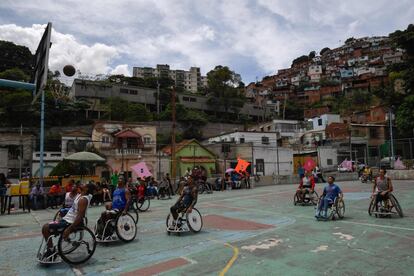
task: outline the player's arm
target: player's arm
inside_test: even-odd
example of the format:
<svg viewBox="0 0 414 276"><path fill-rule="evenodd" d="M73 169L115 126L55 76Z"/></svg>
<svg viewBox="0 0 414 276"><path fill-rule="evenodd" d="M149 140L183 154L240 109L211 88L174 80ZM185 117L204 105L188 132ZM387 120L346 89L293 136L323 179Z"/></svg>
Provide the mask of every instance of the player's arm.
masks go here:
<svg viewBox="0 0 414 276"><path fill-rule="evenodd" d="M130 189L126 189L125 196L126 200L126 204L124 209L123 212L124 216L126 213L128 209L129 211L129 207L131 202L131 194L129 190Z"/></svg>
<svg viewBox="0 0 414 276"><path fill-rule="evenodd" d="M315 181L314 177L312 177L310 183L311 181L311 190L313 193L315 186Z"/></svg>
<svg viewBox="0 0 414 276"><path fill-rule="evenodd" d="M377 185L377 178L374 179L372 194L375 194L375 192Z"/></svg>
<svg viewBox="0 0 414 276"><path fill-rule="evenodd" d="M388 192L392 192L393 191L393 187L392 183L391 178L387 177L388 187L387 193Z"/></svg>
<svg viewBox="0 0 414 276"><path fill-rule="evenodd" d="M85 216L88 205L88 200L84 197L83 197L79 200L78 205L78 213L73 223L68 227L67 227L63 233L63 238L66 240L70 233L74 231L74 229L82 223Z"/></svg>

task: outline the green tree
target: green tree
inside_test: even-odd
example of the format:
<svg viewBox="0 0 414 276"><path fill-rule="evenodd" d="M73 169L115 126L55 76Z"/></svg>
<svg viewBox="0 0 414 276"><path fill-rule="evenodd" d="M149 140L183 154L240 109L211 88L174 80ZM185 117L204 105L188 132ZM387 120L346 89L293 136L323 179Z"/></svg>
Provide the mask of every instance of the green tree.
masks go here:
<svg viewBox="0 0 414 276"><path fill-rule="evenodd" d="M26 76L30 76L32 74L33 56L28 48L24 46L17 45L11 42L5 41L0 41L0 73L9 69L18 68L23 71Z"/></svg>
<svg viewBox="0 0 414 276"><path fill-rule="evenodd" d="M409 95L411 96L406 97L402 103L398 108L396 114L396 125L398 130L401 135L409 137L412 137L414 129L414 95Z"/></svg>
<svg viewBox="0 0 414 276"><path fill-rule="evenodd" d="M112 98L107 98L104 104L110 112L106 115L112 120L123 121L151 121L152 117L146 108L141 104L129 102L119 97L110 97Z"/></svg>
<svg viewBox="0 0 414 276"><path fill-rule="evenodd" d="M227 117L229 112L230 111L237 114L243 106L245 102L244 94L241 92L244 90L243 83L238 80L237 75L234 71L230 70L227 66L220 66L215 67L214 69L207 73L208 84L209 98L207 102L210 106L214 106L216 111L217 110L223 109Z"/></svg>
<svg viewBox="0 0 414 276"><path fill-rule="evenodd" d="M323 48L320 52L321 57L322 55L329 52L330 50L331 52L331 49L327 47Z"/></svg>
<svg viewBox="0 0 414 276"><path fill-rule="evenodd" d="M11 68L13 69L8 69L0 73L0 79L6 79L10 80L26 82L30 80L29 76L24 73L24 71L18 68Z"/></svg>

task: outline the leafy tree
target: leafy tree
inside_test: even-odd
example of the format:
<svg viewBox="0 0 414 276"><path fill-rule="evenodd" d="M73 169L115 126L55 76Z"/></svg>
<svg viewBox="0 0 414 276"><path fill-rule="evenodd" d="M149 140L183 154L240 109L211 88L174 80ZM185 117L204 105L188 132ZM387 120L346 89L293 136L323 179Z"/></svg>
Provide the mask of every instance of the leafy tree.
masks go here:
<svg viewBox="0 0 414 276"><path fill-rule="evenodd" d="M244 94L241 92L244 90L243 85L237 78L237 74L226 66L220 66L215 67L214 69L207 73L208 84L209 98L207 102L210 106L214 106L216 110L223 109L227 117L229 112L231 111L237 114L243 106L245 102Z"/></svg>
<svg viewBox="0 0 414 276"><path fill-rule="evenodd" d="M322 55L329 52L330 50L331 52L331 49L327 47L323 48L320 52L321 57Z"/></svg>
<svg viewBox="0 0 414 276"><path fill-rule="evenodd" d="M27 47L14 44L13 42L3 41L0 40L0 73L9 69L18 68L23 71L26 76L30 76L33 71L32 65L33 67L33 56L30 51Z"/></svg>
<svg viewBox="0 0 414 276"><path fill-rule="evenodd" d="M403 102L398 108L396 114L396 125L398 130L401 135L409 137L412 137L414 128L414 95L409 95L411 96L406 97Z"/></svg>
<svg viewBox="0 0 414 276"><path fill-rule="evenodd" d="M353 106L356 106L362 109L364 109L368 108L372 101L372 97L371 97L370 93L357 90L352 92L351 102Z"/></svg>
<svg viewBox="0 0 414 276"><path fill-rule="evenodd" d="M356 39L353 37L351 37L345 40L345 44L347 44L352 42Z"/></svg>
<svg viewBox="0 0 414 276"><path fill-rule="evenodd" d="M295 64L309 61L309 56L305 55L303 55L297 58L292 61L292 66L296 65Z"/></svg>
<svg viewBox="0 0 414 276"><path fill-rule="evenodd" d="M107 115L111 120L126 121L151 121L152 118L151 115L145 107L141 104L129 102L119 97L113 97L106 99L105 103L104 103L109 110L109 114Z"/></svg>
<svg viewBox="0 0 414 276"><path fill-rule="evenodd" d="M0 73L0 79L6 79L10 80L27 82L30 79L28 75L24 73L24 71L18 68L11 68L13 69L8 69Z"/></svg>
<svg viewBox="0 0 414 276"><path fill-rule="evenodd" d="M31 107L32 95L30 91L23 91L18 90L14 91L0 91L0 122L2 126L11 126L30 125L37 124L37 118L33 116L33 111Z"/></svg>
<svg viewBox="0 0 414 276"><path fill-rule="evenodd" d="M315 51L311 51L308 56L310 58L308 59L312 59L316 56L316 52Z"/></svg>
<svg viewBox="0 0 414 276"><path fill-rule="evenodd" d="M299 120L303 120L304 115L304 111L303 107L299 106L296 102L289 100L286 101L285 114L285 119Z"/></svg>

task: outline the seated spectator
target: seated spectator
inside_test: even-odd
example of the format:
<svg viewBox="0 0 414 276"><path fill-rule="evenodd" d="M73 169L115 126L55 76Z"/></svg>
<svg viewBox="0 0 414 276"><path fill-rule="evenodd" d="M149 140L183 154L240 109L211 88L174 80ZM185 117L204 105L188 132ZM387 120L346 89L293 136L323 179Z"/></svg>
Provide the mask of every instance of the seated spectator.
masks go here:
<svg viewBox="0 0 414 276"><path fill-rule="evenodd" d="M52 208L53 209L58 207L62 201L62 195L64 195L63 192L62 188L59 183L53 184L49 191L48 196L48 206Z"/></svg>
<svg viewBox="0 0 414 276"><path fill-rule="evenodd" d="M95 204L100 205L103 203L103 190L102 186L100 182L97 182L96 184L95 191L93 195L92 200Z"/></svg>
<svg viewBox="0 0 414 276"><path fill-rule="evenodd" d="M108 184L106 180L105 179L102 183L102 198L103 202L112 201L111 194Z"/></svg>
<svg viewBox="0 0 414 276"><path fill-rule="evenodd" d="M90 181L89 181L87 185L88 193L88 194L93 196L92 197L90 204L92 205L96 204L96 198L94 196L96 192L96 186L93 180L92 180Z"/></svg>
<svg viewBox="0 0 414 276"><path fill-rule="evenodd" d="M71 192L72 191L74 186L75 186L75 182L72 178L68 183L66 183L64 187L65 193Z"/></svg>
<svg viewBox="0 0 414 276"><path fill-rule="evenodd" d="M154 177L150 177L152 178L149 178L147 189L147 195L151 197L157 197L159 200L158 189L158 184Z"/></svg>
<svg viewBox="0 0 414 276"><path fill-rule="evenodd" d="M39 182L37 182L35 186L31 189L30 196L29 195L31 204L33 210L35 210L39 209L39 205L42 207L40 208L44 208L45 197L45 193L43 187L41 187Z"/></svg>

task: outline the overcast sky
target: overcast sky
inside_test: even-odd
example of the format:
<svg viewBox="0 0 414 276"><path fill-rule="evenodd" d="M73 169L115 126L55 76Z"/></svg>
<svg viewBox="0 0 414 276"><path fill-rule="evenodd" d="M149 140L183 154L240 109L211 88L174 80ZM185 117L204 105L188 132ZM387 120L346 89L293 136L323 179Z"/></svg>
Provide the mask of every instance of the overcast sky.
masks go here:
<svg viewBox="0 0 414 276"><path fill-rule="evenodd" d="M44 0L0 0L0 39L28 46L33 53L39 42L45 23L53 22L52 45L50 56L50 66L52 70L61 70L64 65L72 64L83 73L93 74L102 73L122 73L130 76L133 66L154 66L158 64L170 64L173 69L187 69L191 66L200 66L203 75L218 65L227 65L233 70L241 74L244 82L248 83L269 74L274 74L278 69L289 67L293 59L314 50L318 52L325 46L332 48L339 46L346 38L376 35L386 35L397 29L405 29L409 23L414 23L414 5L412 0L387 1L349 0L336 1L320 0L315 1L297 0L259 0L255 1L241 0L235 1L195 0L191 1L159 0L148 1L130 0L64 0L60 1Z"/></svg>

